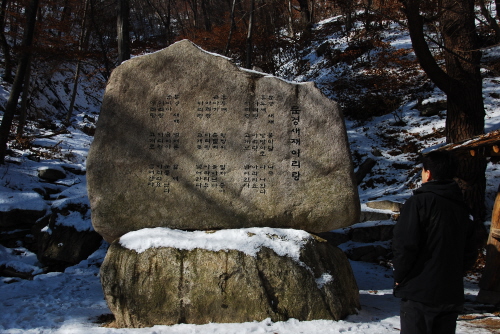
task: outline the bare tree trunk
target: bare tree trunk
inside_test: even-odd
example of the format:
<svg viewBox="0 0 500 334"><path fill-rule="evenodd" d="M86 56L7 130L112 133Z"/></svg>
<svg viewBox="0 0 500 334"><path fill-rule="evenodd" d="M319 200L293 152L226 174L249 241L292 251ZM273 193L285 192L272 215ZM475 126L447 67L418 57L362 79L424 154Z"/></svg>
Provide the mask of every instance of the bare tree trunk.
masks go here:
<svg viewBox="0 0 500 334"><path fill-rule="evenodd" d="M254 25L255 13L255 0L251 0L250 18L249 19L247 36L246 41L246 59L245 68L250 69L252 68L253 46L253 43L252 38Z"/></svg>
<svg viewBox="0 0 500 334"><path fill-rule="evenodd" d="M345 18L345 27L346 33L350 32L351 31L353 26L352 22L353 8L353 0L345 0L341 5L341 9Z"/></svg>
<svg viewBox="0 0 500 334"><path fill-rule="evenodd" d="M372 0L367 0L365 4L365 28L367 31L370 30L371 26L371 20L370 13L372 9Z"/></svg>
<svg viewBox="0 0 500 334"><path fill-rule="evenodd" d="M301 36L302 40L307 41L310 39L312 30L312 17L311 12L309 7L310 1L311 0L298 0L301 14L301 26L303 35Z"/></svg>
<svg viewBox="0 0 500 334"><path fill-rule="evenodd" d="M39 0L30 0L26 8L27 22L23 37L23 50L20 57L13 85L5 109L4 116L0 128L0 164L4 164L7 150L7 145L11 128L20 94L21 94L26 72L29 65L30 55L30 49L32 45L35 29L37 12L38 8Z"/></svg>
<svg viewBox="0 0 500 334"><path fill-rule="evenodd" d="M207 32L212 30L212 24L207 9L206 0L201 0L201 4L200 4L202 12L204 23L204 27Z"/></svg>
<svg viewBox="0 0 500 334"><path fill-rule="evenodd" d="M293 17L293 9L292 0L288 0L288 11L289 16L288 18L289 34L288 34L290 38L293 38L294 36Z"/></svg>
<svg viewBox="0 0 500 334"><path fill-rule="evenodd" d="M197 0L187 0L188 4L189 4L193 14L192 21L192 26L195 28L199 28L198 11L198 7Z"/></svg>
<svg viewBox="0 0 500 334"><path fill-rule="evenodd" d="M480 70L481 53L477 51L478 45L475 27L474 0L463 0L459 2L454 0L443 0L444 11L441 19L442 33L444 39L446 72L454 82L446 89L447 99L446 138L450 143L464 140L484 133L484 120L485 114L482 93L482 80ZM485 193L486 181L485 177L486 157L471 157L460 161L457 176L464 181L465 187L464 195L467 202L471 204L474 217L483 221L485 217Z"/></svg>
<svg viewBox="0 0 500 334"><path fill-rule="evenodd" d="M17 136L22 136L26 122L27 117L27 113L29 94L30 83L31 71L31 55L30 55L25 75L22 94L21 99L21 105L17 130Z"/></svg>
<svg viewBox="0 0 500 334"><path fill-rule="evenodd" d="M166 33L167 45L169 45L172 43L171 25L172 16L171 11L171 0L168 0L167 5L167 16L166 21L164 24L166 29Z"/></svg>
<svg viewBox="0 0 500 334"><path fill-rule="evenodd" d="M5 34L5 22L6 18L5 16L7 4L9 0L2 0L1 4L0 13L0 43L4 56L4 72L3 79L7 82L12 83L13 78L12 77L12 69L13 67L9 44L8 43Z"/></svg>
<svg viewBox="0 0 500 334"><path fill-rule="evenodd" d="M442 91L446 93L448 106L445 132L448 143L460 141L484 133L484 108L482 96L482 82L479 64L481 55L477 47L477 39L474 21L474 0L442 0L442 6L443 10L440 19L441 34L444 41L446 70L441 69L431 52L424 37L424 20L420 13L421 0L402 0L408 21L408 25L413 47L422 67L429 77ZM481 221L485 218L485 175L486 159L482 157L471 157L459 159L458 177L463 180L461 185L466 200L471 208L476 220Z"/></svg>
<svg viewBox="0 0 500 334"><path fill-rule="evenodd" d="M70 102L64 124L67 126L70 124L71 116L72 116L78 88L78 84L81 68L81 61L77 60L71 97ZM80 35L79 40L79 48L78 46L79 51L83 51L83 43L84 45L86 35L88 30L86 29L87 13L88 0L85 0L84 5L83 18L82 18Z"/></svg>
<svg viewBox="0 0 500 334"><path fill-rule="evenodd" d="M311 26L315 21L316 13L315 9L316 5L315 4L315 0L310 0L310 22Z"/></svg>
<svg viewBox="0 0 500 334"><path fill-rule="evenodd" d="M233 0L232 3L230 17L230 30L228 35L228 39L227 41L225 50L224 55L227 56L229 55L230 44L232 39L233 31L236 27L235 20L234 21L235 10L236 0Z"/></svg>
<svg viewBox="0 0 500 334"><path fill-rule="evenodd" d="M130 39L129 18L130 8L129 4L129 0L118 0L117 30L118 44L118 62L119 64L126 60L130 59Z"/></svg>

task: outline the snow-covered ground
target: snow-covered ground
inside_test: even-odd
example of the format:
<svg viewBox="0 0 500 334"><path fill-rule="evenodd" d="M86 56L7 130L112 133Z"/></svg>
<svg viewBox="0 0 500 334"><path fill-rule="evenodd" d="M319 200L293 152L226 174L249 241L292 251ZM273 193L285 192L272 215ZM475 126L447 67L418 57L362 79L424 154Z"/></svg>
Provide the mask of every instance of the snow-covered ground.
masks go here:
<svg viewBox="0 0 500 334"><path fill-rule="evenodd" d="M138 334L192 334L196 333L211 334L277 333L284 334L315 333L358 333L366 334L399 333L399 301L391 295L393 282L391 270L376 264L353 261L351 263L360 291L360 300L362 308L357 315L352 315L341 321L318 320L314 321L299 321L292 319L285 322L274 322L267 320L256 322L229 324L214 324L198 325L182 324L171 326L155 326L151 328L131 329L118 329L101 327L99 317L110 313L104 300L99 279L99 269L95 264L101 262L107 249L103 247L86 260L77 265L67 269L64 273L50 273L37 276L32 281L24 280L10 284L4 283L0 285L0 333L11 334L67 333ZM493 333L486 329L476 326L468 320L459 320L457 333ZM471 301L478 292L477 284L467 281L466 293ZM479 318L496 316L487 313L472 315Z"/></svg>
<svg viewBox="0 0 500 334"><path fill-rule="evenodd" d="M185 334L190 333L218 334L233 333L271 333L288 334L311 333L360 333L367 334L399 332L399 300L392 296L392 274L390 269L378 264L355 261L350 261L360 290L361 311L341 321L299 321L292 319L285 322L273 322L269 320L248 323L193 325L185 324L137 329L124 329L106 328L101 325L110 313L103 296L99 278L99 265L105 256L107 244L103 244L101 248L87 259L63 272L44 273L34 254L21 246L14 248L0 247L0 265L7 263L15 268L31 268L36 276L31 280L0 278L0 333L11 334L70 333L136 334L143 333ZM415 163L415 154L395 151L386 139L390 136L403 145L410 138L423 148L435 147L444 143L443 136L429 136L444 128L444 110L441 115L424 118L419 116L419 112L412 109L416 102L410 102L399 111L405 125L396 125L392 114L376 118L361 125L357 122L345 121L352 151L362 158L370 157L376 160L377 164L370 175L375 181L359 188L362 205L371 199L387 199L403 202L411 193L411 188L419 185L418 175ZM52 154L53 159L43 159L39 162L30 160L22 150L14 150L19 156L9 158L9 163L0 166L0 211L14 208L27 209L47 205L34 190L39 182L38 169L46 167L60 168L64 165L79 169L85 169L85 161L92 138L71 126L68 133L38 139L33 143ZM476 321L487 319L498 320L498 315L492 314L473 302L478 292L477 279L469 277L466 281L467 315L459 321L457 333L491 333L496 331L491 326L487 329L481 327ZM500 78L487 77L484 82L484 90L486 113L486 131L500 129ZM75 175L54 186L64 190L50 205L57 205L57 199L61 198L88 203L85 175ZM487 172L487 204L490 212L500 179L500 165L489 162ZM446 99L441 92L435 90L423 103ZM408 36L401 36L391 42L399 47L408 46ZM79 217L78 224L90 228L90 219L83 220ZM394 168L395 164L406 164L409 168ZM76 224L68 218L67 224Z"/></svg>

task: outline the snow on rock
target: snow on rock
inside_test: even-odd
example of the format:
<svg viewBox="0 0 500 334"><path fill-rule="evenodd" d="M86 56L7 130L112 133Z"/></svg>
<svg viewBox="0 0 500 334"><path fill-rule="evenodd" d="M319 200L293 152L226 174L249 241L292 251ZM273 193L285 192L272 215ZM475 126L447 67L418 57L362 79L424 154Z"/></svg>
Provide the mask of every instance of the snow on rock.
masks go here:
<svg viewBox="0 0 500 334"><path fill-rule="evenodd" d="M187 250L198 248L214 251L227 250L237 250L254 257L263 246L271 249L277 254L281 256L287 256L299 262L300 250L307 240L313 238L309 233L301 230L291 229L269 228L253 228L231 229L212 231L194 231L190 232L165 228L151 228L132 232L126 234L120 238L120 244L124 247L135 251L139 253L143 252L149 248L160 247L170 247Z"/></svg>

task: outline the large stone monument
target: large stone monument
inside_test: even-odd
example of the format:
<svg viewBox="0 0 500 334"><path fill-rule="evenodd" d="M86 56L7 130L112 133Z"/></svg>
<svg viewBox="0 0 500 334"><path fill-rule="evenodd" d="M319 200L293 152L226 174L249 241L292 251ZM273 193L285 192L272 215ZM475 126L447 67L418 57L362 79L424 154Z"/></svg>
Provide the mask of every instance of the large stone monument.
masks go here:
<svg viewBox="0 0 500 334"><path fill-rule="evenodd" d="M312 83L294 84L265 74L240 69L226 58L205 52L185 39L158 52L128 60L114 70L107 86L94 140L87 161L89 195L94 229L110 242L130 231L160 226L178 229L195 230L252 227L286 227L315 232L324 232L358 223L359 201L343 118L336 103L325 97Z"/></svg>
<svg viewBox="0 0 500 334"><path fill-rule="evenodd" d="M205 52L186 39L158 52L126 61L114 70L107 86L94 139L87 162L88 188L94 229L112 244L101 271L101 279L105 296L119 326L134 327L179 323L238 322L266 319L285 320L292 317L301 320L340 319L360 308L356 283L346 257L341 251L308 233L317 233L348 226L358 221L360 207L343 118L336 103L328 99L311 83L291 83L262 73L240 69L227 58ZM237 245L225 246L234 231L245 234L242 243L271 239L273 243L249 248L259 250L249 255ZM280 252L281 246L289 240L301 244L294 258ZM193 233L204 233L201 243L189 249L183 248ZM227 233L216 250L206 245L213 242L212 236ZM141 249L128 246L126 240L140 239ZM173 244L163 243L173 238Z"/></svg>

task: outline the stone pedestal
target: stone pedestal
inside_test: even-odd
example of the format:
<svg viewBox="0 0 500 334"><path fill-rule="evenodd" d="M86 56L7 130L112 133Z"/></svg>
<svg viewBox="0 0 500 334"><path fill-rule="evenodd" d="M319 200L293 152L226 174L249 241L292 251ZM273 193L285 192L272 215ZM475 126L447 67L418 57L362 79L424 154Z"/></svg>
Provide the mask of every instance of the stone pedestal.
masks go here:
<svg viewBox="0 0 500 334"><path fill-rule="evenodd" d="M204 324L212 322L221 323L234 323L263 320L269 318L274 321L284 321L291 318L305 321L318 319L339 320L359 309L359 298L357 286L349 263L342 251L319 238L302 231L256 228L237 231L238 237L230 230L208 233L200 231L192 232L183 232L167 229L153 229L149 232L145 230L126 234L122 239L137 239L137 245L156 245L150 248L140 248L139 252L128 248L126 240L117 240L111 246L101 269L101 278L106 299L119 327L147 327L155 325L169 325L181 323ZM165 240L171 239L173 244L180 235L185 242L178 242L186 248L169 247ZM225 242L228 238L238 241L238 245ZM193 234L198 234L192 243ZM205 245L206 249L197 246Z"/></svg>

